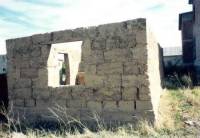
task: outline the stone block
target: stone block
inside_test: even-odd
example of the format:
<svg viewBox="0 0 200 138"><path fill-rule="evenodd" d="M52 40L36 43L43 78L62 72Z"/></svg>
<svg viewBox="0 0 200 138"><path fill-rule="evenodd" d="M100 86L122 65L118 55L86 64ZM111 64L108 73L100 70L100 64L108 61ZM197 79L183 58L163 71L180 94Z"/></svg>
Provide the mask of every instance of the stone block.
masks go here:
<svg viewBox="0 0 200 138"><path fill-rule="evenodd" d="M119 110L123 112L134 112L135 108L135 104L134 101L119 101Z"/></svg>
<svg viewBox="0 0 200 138"><path fill-rule="evenodd" d="M125 122L132 122L134 118L133 117L133 113L129 112L125 112L113 111L103 111L102 116L103 120L108 123L112 123L116 122L114 123Z"/></svg>
<svg viewBox="0 0 200 138"><path fill-rule="evenodd" d="M50 44L51 42L51 33L47 33L43 34L37 34L32 36L32 40L33 44Z"/></svg>
<svg viewBox="0 0 200 138"><path fill-rule="evenodd" d="M32 49L30 54L32 58L36 57L40 57L41 55L41 47L36 46L35 45Z"/></svg>
<svg viewBox="0 0 200 138"><path fill-rule="evenodd" d="M33 58L29 59L28 63L29 61L29 68L36 69L45 68L47 65L47 59L43 59L42 57L35 57L37 58Z"/></svg>
<svg viewBox="0 0 200 138"><path fill-rule="evenodd" d="M134 46L133 44L132 46L130 42L134 42L136 43L133 38L134 37L130 37L131 40L130 41L128 36L124 34L125 35L118 36L120 35L112 36L111 36L107 39L106 44L106 48L107 50L120 49L127 49L131 47L135 47Z"/></svg>
<svg viewBox="0 0 200 138"><path fill-rule="evenodd" d="M12 98L13 96L14 100L16 98L20 99L31 98L31 88L19 88L21 89L16 89L13 91L14 92L10 94Z"/></svg>
<svg viewBox="0 0 200 138"><path fill-rule="evenodd" d="M141 64L141 63L137 65L139 70L139 73L137 74L147 74L147 64Z"/></svg>
<svg viewBox="0 0 200 138"><path fill-rule="evenodd" d="M66 99L64 100L68 99L71 99L72 98L71 94L72 92L72 88L70 87L56 87L58 88L53 88L52 94L52 98L56 100L61 99Z"/></svg>
<svg viewBox="0 0 200 138"><path fill-rule="evenodd" d="M78 108L78 109L82 108L86 108L86 101L84 100L68 100L67 103L67 107L72 108Z"/></svg>
<svg viewBox="0 0 200 138"><path fill-rule="evenodd" d="M102 105L103 107L102 102L96 101L88 101L87 104L87 108L92 111L95 112L100 113L102 110Z"/></svg>
<svg viewBox="0 0 200 138"><path fill-rule="evenodd" d="M52 33L53 37L52 43L53 42L54 43L69 42L73 41L73 34L72 36L73 32L72 30L63 30L65 31L60 31L54 32Z"/></svg>
<svg viewBox="0 0 200 138"><path fill-rule="evenodd" d="M117 101L103 101L103 111L119 111L118 105Z"/></svg>
<svg viewBox="0 0 200 138"><path fill-rule="evenodd" d="M102 38L101 39L97 38L96 39L92 41L92 45L91 46L92 50L104 50L106 47L106 39Z"/></svg>
<svg viewBox="0 0 200 138"><path fill-rule="evenodd" d="M147 35L146 31L145 26L141 26L145 28L139 28L141 29L137 31L136 36L136 42L139 44L147 44Z"/></svg>
<svg viewBox="0 0 200 138"><path fill-rule="evenodd" d="M15 41L12 39L8 40L6 40L6 45L7 55L6 53L7 60L12 59L14 57L13 50L15 46Z"/></svg>
<svg viewBox="0 0 200 138"><path fill-rule="evenodd" d="M22 88L30 88L31 86L31 79L17 79L13 85L13 86L15 89Z"/></svg>
<svg viewBox="0 0 200 138"><path fill-rule="evenodd" d="M150 88L147 86L142 86L139 88L139 92L145 94L149 94L150 92Z"/></svg>
<svg viewBox="0 0 200 138"><path fill-rule="evenodd" d="M26 58L28 57L24 58L20 57L22 58L17 58L17 57L13 59L12 66L18 68L18 69L23 68L28 69L29 67L29 62L30 58Z"/></svg>
<svg viewBox="0 0 200 138"><path fill-rule="evenodd" d="M150 85L149 78L147 75L148 74L144 74L142 75L137 75L138 77L138 86L141 87L143 86L148 87Z"/></svg>
<svg viewBox="0 0 200 138"><path fill-rule="evenodd" d="M137 99L137 88L135 87L124 87L122 90L122 99L125 100L132 100Z"/></svg>
<svg viewBox="0 0 200 138"><path fill-rule="evenodd" d="M86 64L82 61L79 63L78 72L85 72L85 68Z"/></svg>
<svg viewBox="0 0 200 138"><path fill-rule="evenodd" d="M87 53L91 55L86 55L86 53L81 54L84 55L82 57L82 61L86 63L87 64L95 64L104 63L104 60L103 51L97 50L93 50L89 53Z"/></svg>
<svg viewBox="0 0 200 138"><path fill-rule="evenodd" d="M117 100L115 101L121 100L122 96L121 98L121 89L119 86L118 88L116 87L114 88L102 88L98 89L98 91L94 93L94 99L98 101L107 100Z"/></svg>
<svg viewBox="0 0 200 138"><path fill-rule="evenodd" d="M36 105L36 101L33 99L25 99L24 103L25 101L25 107L34 107Z"/></svg>
<svg viewBox="0 0 200 138"><path fill-rule="evenodd" d="M96 73L96 64L92 65L85 65L84 72L86 73L95 75Z"/></svg>
<svg viewBox="0 0 200 138"><path fill-rule="evenodd" d="M40 48L41 46L41 57L45 60L47 61L50 53L51 45L49 44L45 45L39 45Z"/></svg>
<svg viewBox="0 0 200 138"><path fill-rule="evenodd" d="M25 106L25 102L24 99L14 99L13 102L13 106L24 107Z"/></svg>
<svg viewBox="0 0 200 138"><path fill-rule="evenodd" d="M107 75L104 80L104 87L108 88L112 88L119 87L117 88L121 87L122 83L122 79L121 75Z"/></svg>
<svg viewBox="0 0 200 138"><path fill-rule="evenodd" d="M96 88L103 87L104 86L104 82L105 76L94 75L87 73L85 73L85 85L91 87L96 87L94 88L98 87Z"/></svg>
<svg viewBox="0 0 200 138"><path fill-rule="evenodd" d="M123 64L124 70L123 74L128 75L136 75L140 73L140 70L136 62L126 62Z"/></svg>
<svg viewBox="0 0 200 138"><path fill-rule="evenodd" d="M122 87L137 87L138 85L138 76L134 75L122 75Z"/></svg>
<svg viewBox="0 0 200 138"><path fill-rule="evenodd" d="M33 78L31 79L36 78L38 77L38 70L34 69L30 69L32 68L28 69L21 69L20 73L20 77L23 78Z"/></svg>
<svg viewBox="0 0 200 138"><path fill-rule="evenodd" d="M27 47L31 47L32 45L32 41L31 37L21 37L23 38L18 38L14 40L15 42L15 49L21 49L23 46L23 48Z"/></svg>
<svg viewBox="0 0 200 138"><path fill-rule="evenodd" d="M52 93L50 89L40 88L34 88L33 91L32 96L33 94L33 98L38 99L49 99L51 97Z"/></svg>
<svg viewBox="0 0 200 138"><path fill-rule="evenodd" d="M105 63L103 64L98 64L97 67L97 74L100 75L105 75L110 74L108 75L117 74L122 74L123 72L123 67L122 63Z"/></svg>
<svg viewBox="0 0 200 138"><path fill-rule="evenodd" d="M146 101L136 100L136 109L137 111L148 110L152 110L153 106L152 108L152 104L150 100L148 101Z"/></svg>
<svg viewBox="0 0 200 138"><path fill-rule="evenodd" d="M49 109L47 108L52 109L55 107L55 102L51 99L50 98L46 99L42 98L44 99L41 98L39 99L40 98L36 99L36 107L39 108L44 108Z"/></svg>
<svg viewBox="0 0 200 138"><path fill-rule="evenodd" d="M76 86L72 87L72 94L71 92L72 99L76 99L79 100L77 99L82 100L89 100L93 98L93 89L88 87L82 86Z"/></svg>
<svg viewBox="0 0 200 138"><path fill-rule="evenodd" d="M130 50L132 53L132 59L140 61L142 63L147 63L147 47L145 46L141 47L137 47L137 45L135 48L131 48Z"/></svg>
<svg viewBox="0 0 200 138"><path fill-rule="evenodd" d="M32 87L35 88L48 88L48 77L44 75L40 76L39 77L39 78L32 79Z"/></svg>
<svg viewBox="0 0 200 138"><path fill-rule="evenodd" d="M133 58L132 51L128 49L114 49L104 52L105 63L106 62L122 62L131 61Z"/></svg>
<svg viewBox="0 0 200 138"><path fill-rule="evenodd" d="M92 41L90 39L86 39L83 41L82 50L82 58L92 55L91 54L92 49L91 51L91 45Z"/></svg>
<svg viewBox="0 0 200 138"><path fill-rule="evenodd" d="M134 118L136 118L138 120L144 120L148 121L148 122L153 124L155 120L155 115L153 110L144 110L140 112L139 110L139 112L137 111L133 113Z"/></svg>
<svg viewBox="0 0 200 138"><path fill-rule="evenodd" d="M149 94L147 94L143 93L139 93L139 100L151 100L150 92Z"/></svg>
<svg viewBox="0 0 200 138"><path fill-rule="evenodd" d="M86 29L84 28L77 28L72 30L73 32L72 33L73 41L79 41L83 40L86 36Z"/></svg>

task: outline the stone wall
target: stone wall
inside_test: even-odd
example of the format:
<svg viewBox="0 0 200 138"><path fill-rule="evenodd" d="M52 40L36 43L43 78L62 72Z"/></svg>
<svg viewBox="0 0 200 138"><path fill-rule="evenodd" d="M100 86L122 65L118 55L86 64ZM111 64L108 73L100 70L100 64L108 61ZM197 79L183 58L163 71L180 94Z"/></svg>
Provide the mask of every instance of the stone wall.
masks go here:
<svg viewBox="0 0 200 138"><path fill-rule="evenodd" d="M65 109L65 114L81 119L83 121L91 121L94 113L106 122L115 121L130 122L134 122L139 119L143 118L153 122L157 115L157 108L161 90L161 86L159 66L159 47L155 40L147 30L146 19L137 19L118 23L108 24L95 27L74 29L35 35L28 37L7 40L8 73L9 101L9 108L13 109L13 113L19 113L21 118L28 118L29 122L34 121L49 120L52 113L50 112L57 104ZM85 85L63 86L52 87L48 85L48 69L50 68L47 63L51 50L52 44L69 42L82 41L82 50L81 61L79 65L79 72L84 72L85 81Z"/></svg>

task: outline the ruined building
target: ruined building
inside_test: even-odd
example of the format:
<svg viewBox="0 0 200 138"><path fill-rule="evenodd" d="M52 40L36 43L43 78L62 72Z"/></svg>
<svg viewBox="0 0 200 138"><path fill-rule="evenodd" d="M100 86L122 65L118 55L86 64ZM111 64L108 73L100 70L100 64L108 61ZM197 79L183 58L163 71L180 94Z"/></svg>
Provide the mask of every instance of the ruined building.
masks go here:
<svg viewBox="0 0 200 138"><path fill-rule="evenodd" d="M7 48L8 68L8 83L9 109L21 119L25 119L31 122L51 120L52 113L49 111L54 108L56 104L66 109L66 113L70 116L77 118L83 121L91 121L94 114L98 114L99 117L106 122L114 121L133 122L142 118L152 121L156 119L161 89L159 54L159 47L152 34L147 27L145 19L137 19L118 23L101 25L96 27L82 28L54 32L43 34L39 34L27 37L12 39L6 41Z"/></svg>
<svg viewBox="0 0 200 138"><path fill-rule="evenodd" d="M196 73L195 75L198 83L200 82L200 1L198 0L189 0L189 4L192 4L193 8L193 11L188 12L180 14L179 17L179 30L181 30L182 34L182 38L183 56L183 64L187 66L191 72L193 69Z"/></svg>

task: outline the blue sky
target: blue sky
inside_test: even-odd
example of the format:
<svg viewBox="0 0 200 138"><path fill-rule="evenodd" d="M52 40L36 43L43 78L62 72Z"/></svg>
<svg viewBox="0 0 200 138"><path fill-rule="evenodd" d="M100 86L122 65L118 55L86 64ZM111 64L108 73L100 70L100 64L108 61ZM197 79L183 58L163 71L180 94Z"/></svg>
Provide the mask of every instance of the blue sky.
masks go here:
<svg viewBox="0 0 200 138"><path fill-rule="evenodd" d="M162 47L181 46L181 38L180 33L178 30L178 14L182 12L188 11L192 10L191 5L188 5L188 0L0 0L0 54L5 53L5 40L7 39L25 36L30 35L37 33L42 33L49 32L57 30L70 29L78 27L84 27L102 24L127 20L143 17L143 18L147 18L149 25L151 29L154 33L158 41Z"/></svg>

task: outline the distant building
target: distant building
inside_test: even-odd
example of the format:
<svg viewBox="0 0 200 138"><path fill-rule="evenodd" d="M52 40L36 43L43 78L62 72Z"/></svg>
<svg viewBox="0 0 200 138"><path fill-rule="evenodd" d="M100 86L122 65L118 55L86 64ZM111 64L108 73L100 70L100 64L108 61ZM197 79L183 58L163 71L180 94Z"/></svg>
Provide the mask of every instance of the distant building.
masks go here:
<svg viewBox="0 0 200 138"><path fill-rule="evenodd" d="M164 63L164 67L167 68L173 66L181 66L183 65L182 54L182 48L180 47L170 47L166 48L163 48L163 53L164 59L163 57Z"/></svg>
<svg viewBox="0 0 200 138"><path fill-rule="evenodd" d="M7 64L6 55L0 55L0 76L2 74L6 74L7 70L7 65L6 67Z"/></svg>
<svg viewBox="0 0 200 138"><path fill-rule="evenodd" d="M182 39L183 57L183 63L188 66L189 69L190 67L192 72L193 67L197 75L195 75L198 82L200 82L200 0L189 0L189 4L192 4L193 6L193 10L189 12L183 13L179 15L179 30L183 31L182 32Z"/></svg>

